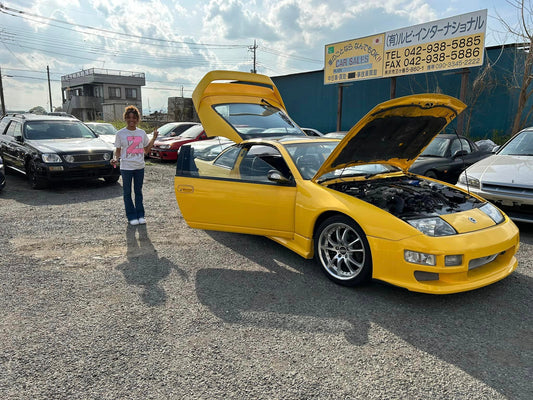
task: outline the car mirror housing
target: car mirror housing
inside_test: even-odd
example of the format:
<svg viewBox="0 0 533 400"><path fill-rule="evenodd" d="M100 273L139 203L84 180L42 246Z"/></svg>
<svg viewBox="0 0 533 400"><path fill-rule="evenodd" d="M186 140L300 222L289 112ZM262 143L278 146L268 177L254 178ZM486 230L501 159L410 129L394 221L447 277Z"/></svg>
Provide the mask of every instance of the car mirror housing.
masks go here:
<svg viewBox="0 0 533 400"><path fill-rule="evenodd" d="M453 158L462 157L468 154L469 153L465 150L458 150L453 154Z"/></svg>
<svg viewBox="0 0 533 400"><path fill-rule="evenodd" d="M278 171L276 170L270 170L267 175L268 180L281 184L290 184L290 180Z"/></svg>

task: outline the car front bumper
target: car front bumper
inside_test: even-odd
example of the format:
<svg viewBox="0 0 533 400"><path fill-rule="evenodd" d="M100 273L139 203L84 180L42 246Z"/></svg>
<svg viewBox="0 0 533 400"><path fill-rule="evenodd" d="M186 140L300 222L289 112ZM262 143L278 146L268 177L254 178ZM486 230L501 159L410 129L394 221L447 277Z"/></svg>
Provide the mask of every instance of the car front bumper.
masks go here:
<svg viewBox="0 0 533 400"><path fill-rule="evenodd" d="M503 279L515 270L518 263L515 256L519 246L519 230L511 220L507 219L502 223L490 228L458 235L442 237L430 237L421 235L398 241L394 241L373 237L368 237L372 251L373 267L373 278L417 292L436 294L447 294L467 291L483 287ZM405 249L407 250L437 255L437 262L435 266L422 265L406 262L404 256ZM458 255L462 255L462 265L452 267L444 265L444 255Z"/></svg>
<svg viewBox="0 0 533 400"><path fill-rule="evenodd" d="M150 152L150 157L153 158L163 160L177 160L177 154L178 154L177 150L168 150L152 149Z"/></svg>
<svg viewBox="0 0 533 400"><path fill-rule="evenodd" d="M39 176L49 181L81 180L88 179L94 179L118 176L120 176L120 168L114 168L107 162L93 162L95 163L77 164L70 164L66 163L58 164L51 164L41 163L36 166L36 171Z"/></svg>

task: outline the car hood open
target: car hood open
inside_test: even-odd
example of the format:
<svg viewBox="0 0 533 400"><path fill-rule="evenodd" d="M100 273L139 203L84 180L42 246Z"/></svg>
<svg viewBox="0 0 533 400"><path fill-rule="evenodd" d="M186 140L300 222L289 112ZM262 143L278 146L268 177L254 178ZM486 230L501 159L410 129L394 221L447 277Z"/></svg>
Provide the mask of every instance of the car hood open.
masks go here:
<svg viewBox="0 0 533 400"><path fill-rule="evenodd" d="M326 173L356 165L378 163L393 165L406 172L416 159L438 133L466 108L465 104L453 97L440 94L419 94L394 99L377 105L350 130L326 160L313 178L314 181Z"/></svg>
<svg viewBox="0 0 533 400"><path fill-rule="evenodd" d="M244 132L245 128L237 122L232 122L215 110L216 106L224 106L239 105L248 106L259 105L266 108L262 114L257 114L258 117L267 116L277 110L282 113L281 117L290 127L294 126L303 137L305 133L288 117L283 100L276 86L268 76L258 74L234 71L211 71L204 76L193 92L192 99L200 120L208 137L222 136L238 143L252 137L262 137L266 131L256 128L257 134L253 132ZM252 118L255 114L247 114L245 110L231 116L237 115L243 118L248 117Z"/></svg>

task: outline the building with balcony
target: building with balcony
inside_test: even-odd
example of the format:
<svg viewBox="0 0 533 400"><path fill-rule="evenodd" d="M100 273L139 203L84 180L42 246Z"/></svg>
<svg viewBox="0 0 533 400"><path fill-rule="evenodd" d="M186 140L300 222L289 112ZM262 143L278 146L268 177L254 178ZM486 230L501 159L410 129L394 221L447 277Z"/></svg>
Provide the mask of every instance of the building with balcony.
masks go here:
<svg viewBox="0 0 533 400"><path fill-rule="evenodd" d="M102 120L106 121L121 120L123 115L124 109L127 105L135 105L142 114L142 108L141 87L145 85L145 74L125 71L93 68L66 75L61 77L62 97L63 103L62 107L64 111L84 121Z"/></svg>

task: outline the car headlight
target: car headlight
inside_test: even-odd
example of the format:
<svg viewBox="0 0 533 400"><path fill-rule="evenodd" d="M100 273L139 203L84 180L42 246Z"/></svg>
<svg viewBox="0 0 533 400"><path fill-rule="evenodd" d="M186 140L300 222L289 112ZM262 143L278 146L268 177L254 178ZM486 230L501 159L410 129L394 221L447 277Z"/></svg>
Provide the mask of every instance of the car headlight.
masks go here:
<svg viewBox="0 0 533 400"><path fill-rule="evenodd" d="M445 221L439 217L430 217L426 218L407 220L408 223L426 235L431 236L446 236L453 235L457 233L453 227Z"/></svg>
<svg viewBox="0 0 533 400"><path fill-rule="evenodd" d="M62 161L59 155L55 153L43 153L41 159L46 163L58 163L62 162Z"/></svg>
<svg viewBox="0 0 533 400"><path fill-rule="evenodd" d="M500 210L490 203L487 203L482 206L479 209L485 213L488 216L497 224L498 224L504 221L504 217Z"/></svg>
<svg viewBox="0 0 533 400"><path fill-rule="evenodd" d="M459 178L459 183L470 186L471 187L479 189L480 187L480 183L479 179L475 178L464 173L462 173Z"/></svg>
<svg viewBox="0 0 533 400"><path fill-rule="evenodd" d="M169 144L165 145L160 145L159 148L161 149L166 149L164 150L169 149L171 148L171 145L167 145Z"/></svg>

